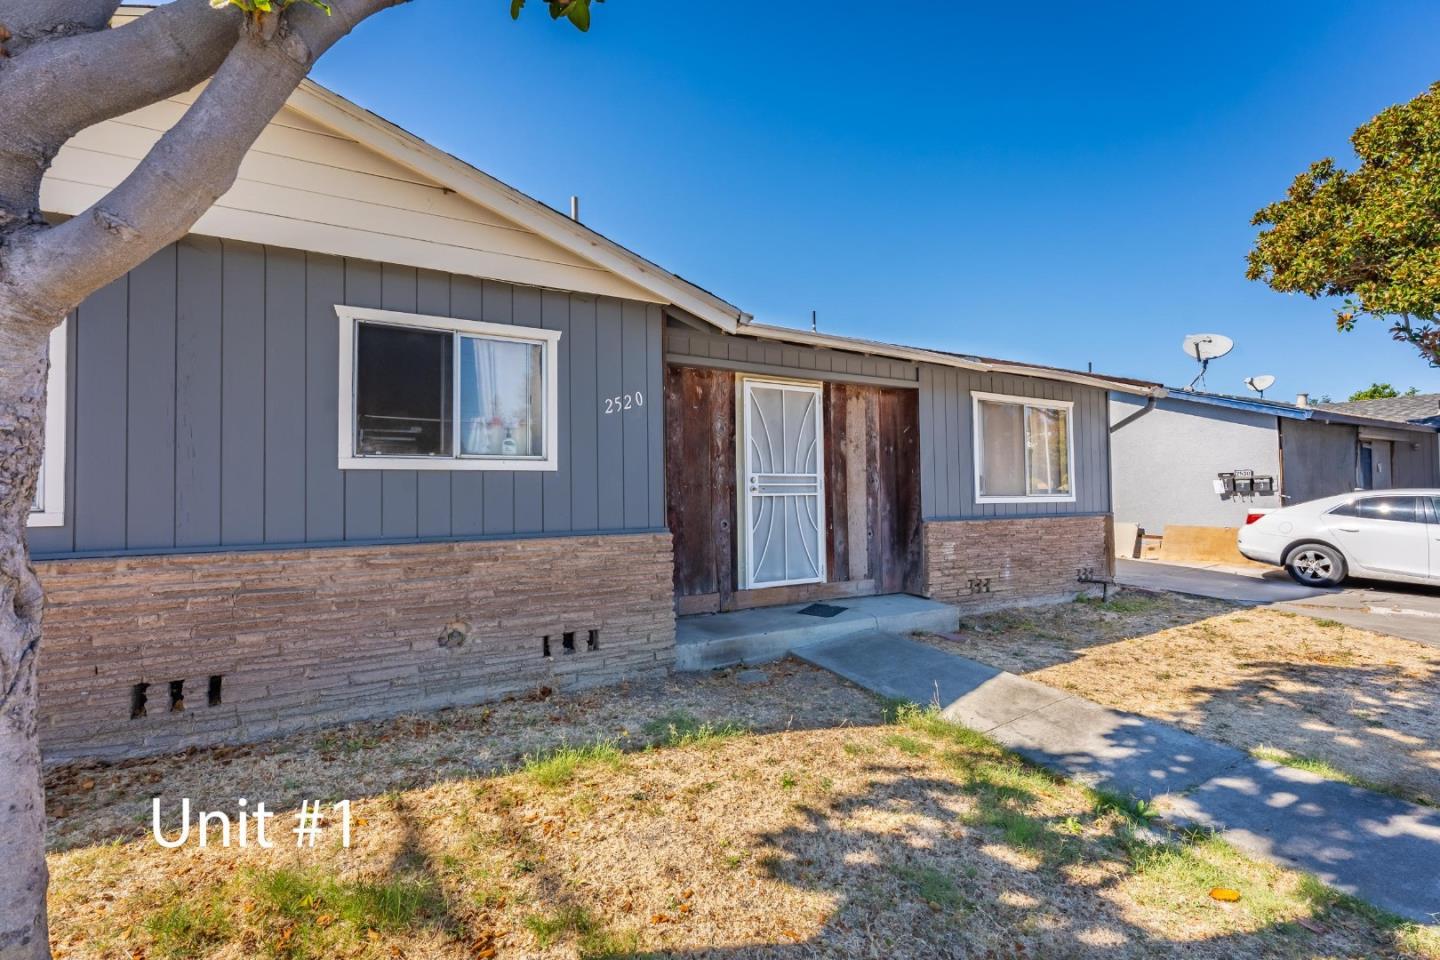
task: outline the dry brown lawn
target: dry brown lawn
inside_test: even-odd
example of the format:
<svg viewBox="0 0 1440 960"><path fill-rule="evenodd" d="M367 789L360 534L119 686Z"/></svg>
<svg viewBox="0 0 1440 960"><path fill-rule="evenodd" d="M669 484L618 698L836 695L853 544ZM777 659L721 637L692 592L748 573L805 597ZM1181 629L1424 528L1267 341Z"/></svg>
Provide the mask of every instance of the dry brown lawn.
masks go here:
<svg viewBox="0 0 1440 960"><path fill-rule="evenodd" d="M1402 639L1275 610L1248 608L1222 601L1126 590L1105 604L1086 601L965 618L959 633L929 640L958 653L1113 707L1173 723L1198 734L1328 775L1365 783L1432 805L1440 804L1440 650Z"/></svg>
<svg viewBox="0 0 1440 960"><path fill-rule="evenodd" d="M54 771L49 784L52 810L52 931L57 957L684 957L1331 957L1440 955L1434 932L1391 921L1301 875L1250 862L1210 837L1158 837L1128 809L1028 767L981 737L912 710L897 713L828 674L790 662L770 666L767 683L745 686L730 672L350 727L251 747ZM188 795L199 807L234 810L237 794L287 812L271 825L276 848L161 848L148 837L150 798L175 800ZM293 807L306 798L353 801L353 845L342 850L333 824L315 849L293 846ZM1212 899L1216 886L1238 890L1238 903Z"/></svg>

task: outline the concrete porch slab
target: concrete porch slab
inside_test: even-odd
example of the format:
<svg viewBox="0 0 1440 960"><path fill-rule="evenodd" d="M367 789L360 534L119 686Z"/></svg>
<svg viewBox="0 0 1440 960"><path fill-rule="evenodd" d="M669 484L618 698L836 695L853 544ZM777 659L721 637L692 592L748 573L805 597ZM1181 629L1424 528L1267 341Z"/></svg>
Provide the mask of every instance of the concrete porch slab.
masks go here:
<svg viewBox="0 0 1440 960"><path fill-rule="evenodd" d="M676 620L676 668L682 670L705 670L745 663L756 663L781 658L811 643L876 632L902 634L918 630L940 632L958 629L958 610L950 605L909 595L890 595L822 601L828 605L845 608L841 613L828 619L799 613L810 603L681 617Z"/></svg>

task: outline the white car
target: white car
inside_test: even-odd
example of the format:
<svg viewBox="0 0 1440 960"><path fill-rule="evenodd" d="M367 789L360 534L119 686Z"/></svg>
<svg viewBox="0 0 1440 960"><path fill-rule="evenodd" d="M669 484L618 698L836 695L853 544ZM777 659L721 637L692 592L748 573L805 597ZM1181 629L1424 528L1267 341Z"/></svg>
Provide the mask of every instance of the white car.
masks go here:
<svg viewBox="0 0 1440 960"><path fill-rule="evenodd" d="M1249 559L1284 567L1297 582L1311 586L1335 586L1349 576L1415 583L1440 583L1440 489L1400 489L1351 492L1270 511L1252 511L1238 534L1238 551Z"/></svg>

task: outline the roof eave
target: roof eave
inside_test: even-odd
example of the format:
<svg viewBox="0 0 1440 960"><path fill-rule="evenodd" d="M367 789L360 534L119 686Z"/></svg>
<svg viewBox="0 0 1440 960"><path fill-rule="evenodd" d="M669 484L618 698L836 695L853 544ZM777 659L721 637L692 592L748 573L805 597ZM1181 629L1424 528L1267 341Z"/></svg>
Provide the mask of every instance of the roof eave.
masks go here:
<svg viewBox="0 0 1440 960"><path fill-rule="evenodd" d="M1184 390L1173 390L1168 392L1168 396L1198 404L1244 410L1261 414L1296 420L1343 424L1380 429L1395 429L1418 433L1437 433L1437 428L1429 425L1349 415L1316 407L1301 407L1267 404L1248 400L1193 392Z"/></svg>
<svg viewBox="0 0 1440 960"><path fill-rule="evenodd" d="M577 255L632 282L726 332L734 333L748 316L737 307L675 275L561 213L307 78L300 84L288 104L297 111L380 152L408 168L454 190L459 195L499 213Z"/></svg>
<svg viewBox="0 0 1440 960"><path fill-rule="evenodd" d="M1166 395L1166 388L1158 384L1144 385L1118 381L1091 374L991 361L983 361L940 352L855 338L750 322L744 325L742 332L766 339L839 349L917 362L990 373L1003 373L1072 383L1136 395L1159 398Z"/></svg>

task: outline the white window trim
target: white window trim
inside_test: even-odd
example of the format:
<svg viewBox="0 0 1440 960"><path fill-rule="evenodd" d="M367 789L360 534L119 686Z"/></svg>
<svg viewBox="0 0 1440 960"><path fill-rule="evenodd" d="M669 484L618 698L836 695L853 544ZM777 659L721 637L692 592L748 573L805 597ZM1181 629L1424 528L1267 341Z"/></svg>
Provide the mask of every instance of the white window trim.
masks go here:
<svg viewBox="0 0 1440 960"><path fill-rule="evenodd" d="M1072 402L992 393L972 392L973 462L975 500L976 504L1005 503L1076 502L1074 442L1075 426ZM983 418L980 405L982 401L1022 406L1066 411L1066 439L1069 494L1012 495L981 495L981 482L983 446ZM1026 483L1029 476L1029 446L1026 442ZM1023 423L1028 432L1028 416Z"/></svg>
<svg viewBox="0 0 1440 960"><path fill-rule="evenodd" d="M338 465L341 470L366 470L523 471L558 471L558 345L561 331L407 313L387 310L337 305L335 309L339 320L338 411ZM355 338L357 325L360 321L510 340L542 345L544 349L544 457L506 458L463 456L457 455L449 457L359 456L355 450ZM455 378L457 396L454 418L459 419L459 376Z"/></svg>
<svg viewBox="0 0 1440 960"><path fill-rule="evenodd" d="M68 372L67 361L68 344L67 333L68 319L62 321L50 334L45 428L42 462L43 466L40 491L43 509L30 511L26 524L31 527L59 527L65 524L67 393Z"/></svg>

